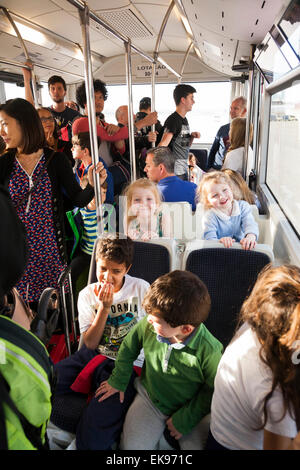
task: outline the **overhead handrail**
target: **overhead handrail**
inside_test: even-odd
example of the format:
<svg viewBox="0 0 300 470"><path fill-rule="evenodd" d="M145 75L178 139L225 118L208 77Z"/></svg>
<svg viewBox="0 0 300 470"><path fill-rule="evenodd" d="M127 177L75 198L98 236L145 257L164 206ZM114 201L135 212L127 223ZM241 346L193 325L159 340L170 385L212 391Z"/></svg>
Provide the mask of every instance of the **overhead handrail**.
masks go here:
<svg viewBox="0 0 300 470"><path fill-rule="evenodd" d="M103 27L117 39L122 42L126 43L128 42L128 38L117 31L111 26L98 16L93 10L89 9L89 17L92 19L101 26ZM141 55L149 61L153 63L153 59L150 55L143 51L133 44L131 44L131 49L138 53L140 55ZM85 6L85 2L78 0L67 0L68 2L74 6L79 10L84 10Z"/></svg>
<svg viewBox="0 0 300 470"><path fill-rule="evenodd" d="M185 54L182 65L180 71L180 78L178 80L178 84L182 83L181 82L184 69L189 55L191 50L194 45L193 41L191 41L189 46Z"/></svg>
<svg viewBox="0 0 300 470"><path fill-rule="evenodd" d="M99 161L99 154L97 136L96 117L94 91L92 68L90 50L89 21L89 9L87 4L83 10L78 11L82 33L84 57L85 75L85 83L87 102L88 119L89 125L92 161L95 169ZM99 236L104 232L102 213L102 205L100 183L100 176L94 170L94 187L96 207L97 229Z"/></svg>
<svg viewBox="0 0 300 470"><path fill-rule="evenodd" d="M15 66L19 68L22 67L27 69L31 71L32 69L28 66L27 66L20 62L13 60L0 57L0 63L2 63L8 65ZM51 65L51 67L44 64L41 64L34 62L35 67L38 67L47 70L51 70L52 72L56 72L61 74L62 72L60 69L53 68ZM69 72L64 70L63 73L67 74L83 79L85 75L76 74L78 73Z"/></svg>
<svg viewBox="0 0 300 470"><path fill-rule="evenodd" d="M158 54L163 34L168 21L170 15L175 5L175 1L171 0L171 1L162 22L157 38L153 55L153 59L151 79L152 93L151 107L151 111L155 111L155 86L156 68L156 64L158 60L161 63L166 66L166 64L160 59ZM155 124L152 125L152 132L156 131L155 130ZM152 142L152 147L155 147L155 142Z"/></svg>
<svg viewBox="0 0 300 470"><path fill-rule="evenodd" d="M2 9L5 15L12 26L17 36L22 47L27 61L31 61L29 62L32 63L27 48L23 39L16 25L9 12L6 8L1 6L0 8ZM32 66L31 73L31 81L35 106L36 107L40 106L39 105L38 100L38 96L36 84L36 79L34 71L34 69Z"/></svg>

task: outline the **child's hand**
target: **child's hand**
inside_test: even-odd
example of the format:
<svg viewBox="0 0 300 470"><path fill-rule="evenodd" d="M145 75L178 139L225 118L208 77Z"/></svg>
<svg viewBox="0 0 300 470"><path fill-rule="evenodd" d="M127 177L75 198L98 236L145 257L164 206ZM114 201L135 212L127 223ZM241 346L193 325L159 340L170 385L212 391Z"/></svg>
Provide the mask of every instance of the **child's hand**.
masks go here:
<svg viewBox="0 0 300 470"><path fill-rule="evenodd" d="M95 285L94 290L95 295L96 295L101 302L104 308L109 310L113 302L113 286L111 283L105 282L103 284Z"/></svg>
<svg viewBox="0 0 300 470"><path fill-rule="evenodd" d="M223 244L226 247L224 248L228 248L232 247L232 246L235 241L236 240L230 237L224 237L220 239L219 238L219 242Z"/></svg>
<svg viewBox="0 0 300 470"><path fill-rule="evenodd" d="M102 184L105 180L107 176L107 175L106 171L102 162L98 162L96 166L95 172L98 173L100 173L100 184ZM94 172L95 165L90 165L87 176L88 176L88 181L91 186L94 187L93 170Z"/></svg>
<svg viewBox="0 0 300 470"><path fill-rule="evenodd" d="M107 381L103 381L105 382L102 382L97 390L96 389L95 397L102 395L100 399L98 400L99 402L103 401L109 397L110 396L118 392L119 392L120 396L120 403L123 403L124 399L124 392L118 390L109 385Z"/></svg>
<svg viewBox="0 0 300 470"><path fill-rule="evenodd" d="M173 424L172 419L172 417L171 417L167 419L166 424L171 435L173 437L177 440L181 438L183 434L182 434L178 431L177 430Z"/></svg>
<svg viewBox="0 0 300 470"><path fill-rule="evenodd" d="M241 240L240 243L242 246L244 250L250 250L255 248L256 244L256 237L254 234L250 234L250 233L246 235L246 237Z"/></svg>

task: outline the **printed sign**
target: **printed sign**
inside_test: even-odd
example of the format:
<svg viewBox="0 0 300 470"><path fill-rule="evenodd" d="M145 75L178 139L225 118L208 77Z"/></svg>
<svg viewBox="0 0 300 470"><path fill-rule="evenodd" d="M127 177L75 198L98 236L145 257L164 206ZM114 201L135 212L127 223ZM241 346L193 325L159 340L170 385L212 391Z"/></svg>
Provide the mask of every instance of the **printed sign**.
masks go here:
<svg viewBox="0 0 300 470"><path fill-rule="evenodd" d="M136 76L141 78L145 77L149 77L150 78L152 74L152 64L141 64L136 66ZM164 77L168 77L168 72L165 66L161 64L156 64L156 76Z"/></svg>

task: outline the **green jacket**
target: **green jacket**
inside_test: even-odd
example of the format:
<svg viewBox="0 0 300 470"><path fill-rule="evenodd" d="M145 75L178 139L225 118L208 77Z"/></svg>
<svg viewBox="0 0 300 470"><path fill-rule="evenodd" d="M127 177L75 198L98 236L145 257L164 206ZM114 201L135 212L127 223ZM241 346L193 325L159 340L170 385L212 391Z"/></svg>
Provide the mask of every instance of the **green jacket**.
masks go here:
<svg viewBox="0 0 300 470"><path fill-rule="evenodd" d="M51 401L53 381L53 366L45 347L36 336L5 316L0 315L0 363L1 385L5 379L7 385L0 395L0 406L4 412L7 442L9 450L34 450L44 445L47 424L51 414ZM5 399L6 389L9 393L9 396L19 415L8 405ZM30 427L31 438L22 425L20 418L26 420L28 430ZM40 443L39 447L35 443Z"/></svg>
<svg viewBox="0 0 300 470"><path fill-rule="evenodd" d="M192 429L204 416L210 412L210 408L214 385L214 380L223 347L221 343L201 324L185 345L179 343L172 345L158 341L156 333L145 317L130 331L122 343L117 358L114 370L108 381L111 386L121 391L125 391L132 372L132 365L142 348L144 349L145 359L141 375L141 381L154 405L163 413L172 417L173 423L176 429L183 434L189 433Z"/></svg>

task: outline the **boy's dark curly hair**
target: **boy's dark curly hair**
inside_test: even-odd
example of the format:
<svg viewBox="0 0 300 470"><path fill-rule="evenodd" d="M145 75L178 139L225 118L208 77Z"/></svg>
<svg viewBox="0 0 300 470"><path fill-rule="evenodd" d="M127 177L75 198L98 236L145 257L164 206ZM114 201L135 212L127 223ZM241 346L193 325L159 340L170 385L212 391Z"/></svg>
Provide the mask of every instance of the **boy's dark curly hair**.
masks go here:
<svg viewBox="0 0 300 470"><path fill-rule="evenodd" d="M96 261L101 258L104 258L119 264L125 264L126 268L129 268L132 263L133 259L134 251L134 243L131 238L127 237L123 234L115 233L117 234L109 235L103 238L99 238L97 242L96 253Z"/></svg>
<svg viewBox="0 0 300 470"><path fill-rule="evenodd" d="M85 82L82 82L76 90L76 100L78 105L82 108L84 108L87 102L85 86ZM100 91L103 95L104 101L106 101L108 94L107 90L106 85L104 82L99 79L95 79L93 80L94 92L96 92Z"/></svg>

